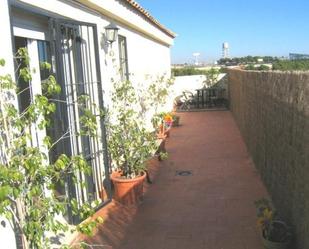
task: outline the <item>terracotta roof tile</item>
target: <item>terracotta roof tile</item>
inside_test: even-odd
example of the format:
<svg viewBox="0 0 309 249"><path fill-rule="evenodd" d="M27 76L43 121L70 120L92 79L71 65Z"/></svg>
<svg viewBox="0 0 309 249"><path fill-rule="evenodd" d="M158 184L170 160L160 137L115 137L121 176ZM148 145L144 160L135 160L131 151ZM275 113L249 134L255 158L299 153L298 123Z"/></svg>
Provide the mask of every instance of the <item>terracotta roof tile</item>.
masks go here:
<svg viewBox="0 0 309 249"><path fill-rule="evenodd" d="M148 11L143 8L140 4L133 0L122 0L127 3L139 12L145 17L152 23L162 31L171 37L174 38L176 37L176 34L170 30L166 28L161 24L160 25L159 21L154 18Z"/></svg>

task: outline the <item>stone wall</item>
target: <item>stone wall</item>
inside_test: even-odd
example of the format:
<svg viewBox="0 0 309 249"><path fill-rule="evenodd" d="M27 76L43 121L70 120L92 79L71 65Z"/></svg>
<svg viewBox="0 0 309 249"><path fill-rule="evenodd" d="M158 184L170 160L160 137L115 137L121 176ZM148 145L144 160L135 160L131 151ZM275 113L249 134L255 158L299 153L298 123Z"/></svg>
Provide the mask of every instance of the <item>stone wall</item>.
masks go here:
<svg viewBox="0 0 309 249"><path fill-rule="evenodd" d="M261 176L271 195L275 205L279 212L292 226L296 241L295 249L309 249L309 73L293 72L258 72L235 70L229 70L228 74L230 102L230 108L242 133L248 149Z"/></svg>

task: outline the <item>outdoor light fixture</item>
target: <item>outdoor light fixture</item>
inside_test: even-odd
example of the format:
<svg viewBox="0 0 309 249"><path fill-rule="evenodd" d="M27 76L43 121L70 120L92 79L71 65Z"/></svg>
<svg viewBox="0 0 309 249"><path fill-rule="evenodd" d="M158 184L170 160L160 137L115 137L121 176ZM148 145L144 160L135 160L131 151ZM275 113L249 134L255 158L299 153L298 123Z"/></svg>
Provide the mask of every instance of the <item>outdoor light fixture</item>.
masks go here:
<svg viewBox="0 0 309 249"><path fill-rule="evenodd" d="M116 41L118 33L119 28L113 23L110 23L109 25L105 27L106 40L111 44Z"/></svg>

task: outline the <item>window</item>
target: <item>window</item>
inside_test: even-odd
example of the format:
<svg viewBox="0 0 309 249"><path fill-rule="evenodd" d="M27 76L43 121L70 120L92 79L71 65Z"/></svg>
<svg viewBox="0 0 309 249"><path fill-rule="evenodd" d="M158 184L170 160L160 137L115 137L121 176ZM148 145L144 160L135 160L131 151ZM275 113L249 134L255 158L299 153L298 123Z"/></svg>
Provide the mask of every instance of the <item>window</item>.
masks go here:
<svg viewBox="0 0 309 249"><path fill-rule="evenodd" d="M118 37L119 53L119 57L120 69L121 79L124 80L129 80L128 64L127 51L127 47L126 38L123 36L119 35Z"/></svg>
<svg viewBox="0 0 309 249"><path fill-rule="evenodd" d="M75 172L78 180L82 180L85 184L73 182L72 174L67 176L68 198L77 198L79 205L94 200L101 200L103 203L109 200L111 196L111 187L109 177L109 169L106 152L106 147L104 124L100 116L99 110L95 106L103 108L103 101L99 68L99 63L97 55L98 47L96 26L89 24L57 19L52 19L50 23L51 33L54 34L54 39L50 44L52 56L55 60L57 81L60 85L62 90L59 97L56 110L56 120L54 128L58 133L57 137L65 135L63 140L54 147L56 156L62 153L72 156L82 154L92 168L91 174L87 175L80 172ZM81 132L82 126L81 118L84 112L79 103L84 95L88 96L85 107L91 109L97 118L98 130L98 136L90 136ZM68 212L70 221L77 224L80 220L76 217L69 208Z"/></svg>
<svg viewBox="0 0 309 249"><path fill-rule="evenodd" d="M21 113L25 111L30 104L31 102L31 93L30 86L29 82L25 81L20 77L18 77L19 73L19 69L16 75L19 90L18 95L18 99L19 109ZM27 47L27 39L22 37L14 37L15 47L15 54L17 53L18 49ZM18 63L20 63L21 67L24 67L25 65L21 59L18 59Z"/></svg>

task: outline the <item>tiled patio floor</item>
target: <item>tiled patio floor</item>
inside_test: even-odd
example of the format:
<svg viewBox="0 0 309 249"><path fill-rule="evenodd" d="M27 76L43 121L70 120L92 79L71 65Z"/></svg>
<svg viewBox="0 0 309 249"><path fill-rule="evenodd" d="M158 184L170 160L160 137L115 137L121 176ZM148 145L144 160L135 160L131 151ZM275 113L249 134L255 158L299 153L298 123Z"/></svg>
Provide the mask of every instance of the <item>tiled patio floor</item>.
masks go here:
<svg viewBox="0 0 309 249"><path fill-rule="evenodd" d="M118 204L113 203L99 213L105 217L105 222L99 229L95 237L88 239L89 243L106 246L94 248L133 249L262 249L261 243L256 230L256 217L254 201L267 195L258 175L248 154L243 140L230 112L226 111L212 111L208 112L181 113L181 126L173 129L167 143L167 150L169 154L169 159L163 162L152 161L150 167L151 176L154 181L152 185L145 184L147 189L143 203L137 207L126 208ZM177 176L175 171L190 170L193 174L189 176Z"/></svg>

